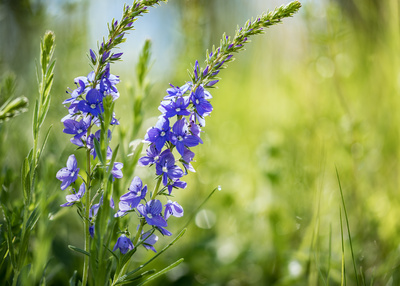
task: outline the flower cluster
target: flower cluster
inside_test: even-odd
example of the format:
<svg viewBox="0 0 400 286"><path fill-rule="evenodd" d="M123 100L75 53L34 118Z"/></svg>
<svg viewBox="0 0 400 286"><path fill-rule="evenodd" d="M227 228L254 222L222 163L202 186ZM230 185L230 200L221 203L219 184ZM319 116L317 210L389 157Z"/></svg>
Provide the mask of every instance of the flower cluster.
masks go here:
<svg viewBox="0 0 400 286"><path fill-rule="evenodd" d="M157 186L150 199L146 199L147 185L144 186L139 176L134 178L128 192L120 197L119 210L114 217L121 217L130 212L136 212L141 217L136 243L140 234L144 246L148 249L155 251L154 244L159 238L153 233L156 229L163 235L172 235L166 228L169 216L183 217L183 209L179 204L168 199L174 189L184 189L188 184L180 179L190 171L196 172L191 164L195 155L191 148L203 143L200 136L202 127L205 126L205 118L214 109L209 101L213 96L201 85L195 88L192 82L188 82L181 87L172 85L167 89L167 93L159 107L161 114L155 126L148 129L143 141L149 144L145 155L139 159L139 165L144 166L154 166L158 182ZM160 200L156 198L158 194L167 196L167 202L163 205ZM146 224L152 228L145 233L149 235L142 234L143 228ZM126 248L120 247L122 253Z"/></svg>
<svg viewBox="0 0 400 286"><path fill-rule="evenodd" d="M94 161L98 155L95 146L97 142L101 142L101 123L104 122L104 106L105 98L109 97L114 101L119 97L119 93L115 85L119 83L119 77L110 73L110 63L107 63L99 81L95 80L95 72L91 71L87 77L83 76L75 78L76 89L67 91L70 97L62 103L68 108L68 115L62 119L64 126L63 132L73 136L69 141L79 147L86 149ZM70 155L67 162L67 167L61 169L56 176L61 182L61 189L65 190L78 179L79 167L75 155ZM77 194L73 188L73 193L66 196L67 203L60 205L63 207L68 207L80 202L84 195L86 189L90 189L90 178L81 178L86 182L87 188L83 182ZM89 208L89 215L90 225L89 230L92 237L94 233L94 224L97 212L102 202L102 197L99 203L84 207ZM114 179L123 177L122 170L123 164L115 161L110 172ZM106 155L106 168L109 168L110 161L112 154L111 148L108 145ZM114 115L110 121L110 125L119 125L118 121ZM108 130L106 139L111 140L111 130ZM90 50L92 57L95 57L93 51ZM110 204L113 205L112 198ZM94 131L97 126L98 130ZM89 177L93 175L89 174Z"/></svg>

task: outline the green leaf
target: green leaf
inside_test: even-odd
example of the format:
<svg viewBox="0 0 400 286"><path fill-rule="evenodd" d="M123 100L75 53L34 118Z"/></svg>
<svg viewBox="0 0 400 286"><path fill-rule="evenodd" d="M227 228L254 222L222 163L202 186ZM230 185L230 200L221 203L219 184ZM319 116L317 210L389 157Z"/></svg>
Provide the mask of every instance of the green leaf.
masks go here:
<svg viewBox="0 0 400 286"><path fill-rule="evenodd" d="M28 281L28 276L30 272L31 268L31 264L28 264L23 267L22 268L19 274L16 285L18 286L22 286L27 285Z"/></svg>
<svg viewBox="0 0 400 286"><path fill-rule="evenodd" d="M77 284L77 270L75 270L72 277L69 279L69 285L72 286L76 286Z"/></svg>
<svg viewBox="0 0 400 286"><path fill-rule="evenodd" d="M33 138L36 139L38 138L38 127L37 129L38 123L38 116L39 118L38 112L39 114L38 100L36 100L35 103L33 114L33 129L32 127L33 134Z"/></svg>
<svg viewBox="0 0 400 286"><path fill-rule="evenodd" d="M116 281L117 283L131 278L134 274L142 269L154 260L163 253L174 244L183 236L186 231L186 229L183 229L172 242L165 247L159 252L154 256L146 262L135 269L122 276Z"/></svg>
<svg viewBox="0 0 400 286"><path fill-rule="evenodd" d="M11 118L15 117L28 110L27 108L28 104L28 99L25 97L18 97L18 98L6 102L0 109L0 123L10 119Z"/></svg>
<svg viewBox="0 0 400 286"><path fill-rule="evenodd" d="M121 285L128 284L136 280L140 279L144 277L152 274L156 272L155 270L148 270L133 277L117 283L114 285Z"/></svg>
<svg viewBox="0 0 400 286"><path fill-rule="evenodd" d="M99 160L104 167L105 163L101 152L100 143L97 139L97 138L94 137L94 147L97 155L99 159Z"/></svg>
<svg viewBox="0 0 400 286"><path fill-rule="evenodd" d="M16 258L15 251L13 243L13 238L11 221L9 212L5 205L2 203L1 202L1 206L3 213L3 214L6 220L6 233L5 237L8 249L10 256L11 262L14 269L16 268Z"/></svg>
<svg viewBox="0 0 400 286"><path fill-rule="evenodd" d="M27 156L24 160L23 167L22 165L21 175L22 185L23 189L24 201L27 202L29 197L30 191L30 166L29 161Z"/></svg>
<svg viewBox="0 0 400 286"><path fill-rule="evenodd" d="M53 125L51 125L48 130L46 134L41 148L37 159L37 165L40 159L40 157L45 147L49 137L51 129L52 129Z"/></svg>
<svg viewBox="0 0 400 286"><path fill-rule="evenodd" d="M33 211L29 217L27 221L26 228L27 231L32 231L40 216L39 207L36 207Z"/></svg>
<svg viewBox="0 0 400 286"><path fill-rule="evenodd" d="M146 284L151 281L155 279L169 271L176 267L184 261L183 257L167 267L153 275L141 283L136 286L141 286Z"/></svg>
<svg viewBox="0 0 400 286"><path fill-rule="evenodd" d="M88 256L90 257L90 253L84 250L74 246L70 245L68 245L68 249L69 248L74 251Z"/></svg>

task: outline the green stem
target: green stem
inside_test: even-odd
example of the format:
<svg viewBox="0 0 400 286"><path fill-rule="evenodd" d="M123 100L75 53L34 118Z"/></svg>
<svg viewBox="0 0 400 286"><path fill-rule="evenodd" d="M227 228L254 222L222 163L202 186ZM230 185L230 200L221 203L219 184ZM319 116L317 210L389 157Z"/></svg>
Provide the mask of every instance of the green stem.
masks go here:
<svg viewBox="0 0 400 286"><path fill-rule="evenodd" d="M136 247L137 244L141 235L143 228L145 224L145 220L143 217L140 221L140 224L137 232L135 237L133 241L133 245ZM156 197L158 193L159 188L162 180L162 177L160 177L157 182L152 195L151 200L154 200ZM121 275L125 272L127 267L129 263L126 263L114 280L115 281L117 281Z"/></svg>
<svg viewBox="0 0 400 286"><path fill-rule="evenodd" d="M86 155L87 165L87 177L86 182L85 205L86 210L85 208L84 228L85 246L84 250L88 252L90 252L90 234L89 230L90 224L89 218L90 210L90 195L91 173L91 168L90 149L87 149ZM89 268L89 256L85 255L84 260L83 274L82 285L84 286L87 284ZM89 139L89 137L91 133L91 127L89 127L87 131L87 136Z"/></svg>

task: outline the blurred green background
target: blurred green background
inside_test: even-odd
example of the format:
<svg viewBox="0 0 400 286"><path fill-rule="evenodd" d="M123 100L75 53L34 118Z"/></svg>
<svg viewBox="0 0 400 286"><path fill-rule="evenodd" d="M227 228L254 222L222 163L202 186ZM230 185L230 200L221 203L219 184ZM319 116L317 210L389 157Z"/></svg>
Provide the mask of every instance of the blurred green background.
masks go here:
<svg viewBox="0 0 400 286"><path fill-rule="evenodd" d="M267 30L267 34L255 37L221 75L218 89L212 90L214 111L203 131L204 144L196 148L195 172L185 178L189 188L175 192L176 200L184 207L186 217L170 220L171 230L176 234L196 208L217 185L222 187L195 216L184 237L151 266L160 269L183 256L185 262L152 285L340 285L342 272L342 241L340 215L342 209L344 250L347 284L356 285L348 233L345 223L337 173L339 174L347 210L358 279L368 285L400 285L400 222L399 171L400 85L400 29L398 0L310 0L302 2L303 6L298 14ZM39 41L47 29L56 33L56 66L51 107L45 124L54 126L39 168L38 185L45 215L41 217L31 241L31 256L33 268L39 280L46 263L51 261L46 271L48 285L65 285L75 269L81 270L83 258L68 249L67 244L83 246L82 226L74 208L60 209L65 197L55 176L74 150L60 120L67 112L62 105L67 87L74 88L73 79L90 71L87 53L107 32L107 22L120 17L124 1L78 1L0 0L0 77L13 73L17 82L15 94L27 96L31 103L28 112L0 125L1 200L11 208L21 207L20 167L32 144L30 126L33 103L37 95L35 60L39 55ZM126 154L132 152L130 142L143 137L147 128L153 126L159 113L157 108L169 84L181 85L189 79L187 73L197 58L202 64L206 50L218 44L223 31L232 36L237 25L242 25L248 19L289 1L241 0L170 0L140 19L122 47L123 61L112 65L112 73L120 76L120 98L116 104L116 112L121 124L114 133L112 144L120 143ZM152 41L151 91L143 103L144 122L136 137L118 139L118 134L129 134L133 124L132 106L135 95L135 67L140 50L147 37ZM125 174L120 186L124 190L136 173L140 174L146 183L153 185L152 174L139 167L134 174ZM152 254L143 250L131 265ZM165 237L155 246L159 250L171 240ZM133 157L122 157L118 161L127 162ZM131 231L137 228L132 220Z"/></svg>

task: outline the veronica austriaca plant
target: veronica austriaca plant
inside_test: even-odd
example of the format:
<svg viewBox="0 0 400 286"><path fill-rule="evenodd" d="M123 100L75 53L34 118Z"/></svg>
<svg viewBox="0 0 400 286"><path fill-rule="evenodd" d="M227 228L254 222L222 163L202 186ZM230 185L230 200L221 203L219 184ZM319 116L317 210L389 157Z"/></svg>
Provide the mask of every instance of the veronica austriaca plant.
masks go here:
<svg viewBox="0 0 400 286"><path fill-rule="evenodd" d="M120 197L117 204L112 200L114 181L123 177L123 164L116 161L118 146L112 150L110 146L113 127L119 124L114 109L114 104L120 95L117 88L120 78L111 73L111 64L121 59L122 53L113 52L125 40L124 35L132 29L137 17L147 12L147 8L166 1L136 1L130 6L125 6L121 20L109 23L109 36L101 42L97 50L89 50L89 58L93 68L88 75L75 78L76 88L68 91L69 97L62 103L68 108L68 115L63 118L64 132L72 136L70 142L86 152L86 164L79 163L74 154L70 155L65 166L55 175L61 182L61 189L70 191L62 207L76 206L84 224L85 246L83 250L73 246L69 248L84 254L84 265L82 273L82 285L117 285L129 283L140 279L141 285L150 281L163 274L181 263L183 258L157 273L153 270L142 272L142 269L177 241L183 234L184 230L165 248L157 252L158 235L171 236L172 234L168 229L170 216L181 217L185 214L183 208L178 202L171 200L174 189L187 189L187 183L181 180L189 171L194 172L193 162L195 155L192 148L202 143L201 134L206 118L213 111L212 96L208 89L215 87L219 80L218 75L233 58L233 54L242 50L251 36L263 33L267 27L280 23L283 18L290 17L302 6L297 0L247 22L242 28L237 29L233 37L223 35L219 46L207 52L203 67L196 61L190 75L190 80L179 86L171 84L158 109L161 113L156 125L147 130L144 140L148 145L145 155L139 159L139 165L153 168L155 176L155 187L150 191L147 185L137 176L133 177L127 192ZM132 271L128 271L129 261L140 245L158 254ZM117 221L131 215L137 217L137 225L130 225L123 231L116 229ZM89 279L89 268L92 274Z"/></svg>

